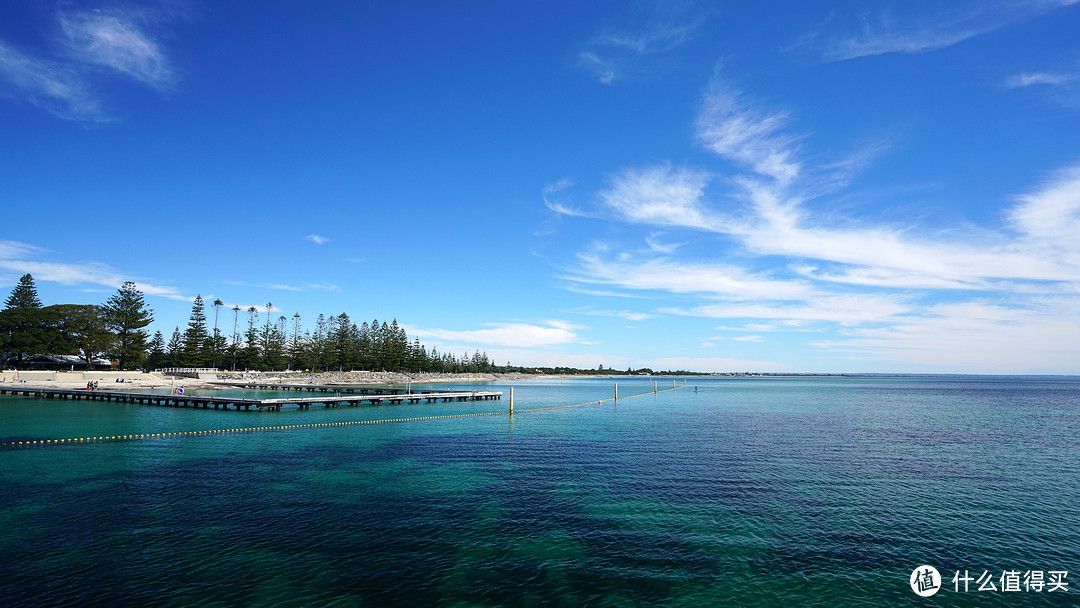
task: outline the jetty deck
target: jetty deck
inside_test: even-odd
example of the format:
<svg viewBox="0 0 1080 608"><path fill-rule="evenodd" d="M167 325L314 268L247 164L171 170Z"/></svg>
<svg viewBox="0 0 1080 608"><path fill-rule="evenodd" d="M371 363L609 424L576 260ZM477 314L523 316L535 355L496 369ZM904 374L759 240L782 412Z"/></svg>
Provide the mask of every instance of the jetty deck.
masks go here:
<svg viewBox="0 0 1080 608"><path fill-rule="evenodd" d="M280 411L289 405L301 410L307 410L313 405L321 404L328 409L343 406L356 407L366 403L372 405L412 403L410 404L461 401L497 400L502 398L502 391L462 391L401 393L385 395L354 394L348 395L337 394L313 397L281 398L268 399L227 396L184 395L119 391L17 387L0 387L0 395L16 395L40 398L130 403L170 407L187 407L207 409L227 409L231 406L238 411Z"/></svg>
<svg viewBox="0 0 1080 608"><path fill-rule="evenodd" d="M313 392L328 392L345 394L382 395L391 395L413 393L412 389L399 387L373 386L345 385L284 384L274 383L258 383L252 382L240 384L224 383L219 382L218 385L244 389L259 390L302 391ZM426 393L453 392L455 391L444 389L422 391Z"/></svg>

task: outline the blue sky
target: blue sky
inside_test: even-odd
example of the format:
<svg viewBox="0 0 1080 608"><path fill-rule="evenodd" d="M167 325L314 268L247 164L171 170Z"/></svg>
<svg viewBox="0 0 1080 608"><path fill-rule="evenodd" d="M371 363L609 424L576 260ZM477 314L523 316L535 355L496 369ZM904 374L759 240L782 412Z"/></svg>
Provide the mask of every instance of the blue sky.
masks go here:
<svg viewBox="0 0 1080 608"><path fill-rule="evenodd" d="M356 320L396 318L425 344L457 354L481 349L499 363L776 372L1078 373L1080 363L1080 9L1075 1L737 3L507 2L51 2L14 0L0 19L0 288L7 294L22 273L31 272L45 303L101 303L126 279L146 292L163 334L186 322L194 295L301 319L310 328L317 314L346 312ZM220 326L231 333L232 311L223 309Z"/></svg>

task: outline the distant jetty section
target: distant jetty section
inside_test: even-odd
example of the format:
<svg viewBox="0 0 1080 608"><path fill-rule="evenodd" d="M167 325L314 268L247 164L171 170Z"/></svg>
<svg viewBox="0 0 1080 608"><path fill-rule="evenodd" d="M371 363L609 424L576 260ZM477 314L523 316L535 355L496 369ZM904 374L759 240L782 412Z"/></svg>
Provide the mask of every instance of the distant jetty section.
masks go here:
<svg viewBox="0 0 1080 608"><path fill-rule="evenodd" d="M250 382L243 384L221 384L226 387L259 390L304 391L313 392L326 392L350 394L392 395L412 393L411 389L403 387L339 385L292 384L270 383ZM449 389L441 390L428 390L422 392L426 394L458 392Z"/></svg>
<svg viewBox="0 0 1080 608"><path fill-rule="evenodd" d="M355 407L365 404L375 405L408 403L495 400L502 399L502 391L443 391L407 392L403 389L360 387L328 387L332 392L323 396L267 399L224 396L212 396L99 390L38 388L11 386L0 388L0 395L9 395L66 400L87 400L173 407L186 407L208 409L227 409L231 407L238 411L280 411L286 407L293 406L300 410L307 410L313 405L323 405L326 409L341 406ZM390 394L378 394L358 393L365 388L369 390L394 391ZM340 394L349 389L352 394ZM278 389L284 385L273 385Z"/></svg>

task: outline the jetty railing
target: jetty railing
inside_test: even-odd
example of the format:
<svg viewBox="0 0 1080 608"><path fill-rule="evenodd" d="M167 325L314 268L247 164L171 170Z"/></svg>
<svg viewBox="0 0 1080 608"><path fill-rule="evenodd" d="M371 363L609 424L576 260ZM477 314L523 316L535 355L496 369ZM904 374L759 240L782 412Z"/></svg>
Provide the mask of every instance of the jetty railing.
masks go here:
<svg viewBox="0 0 1080 608"><path fill-rule="evenodd" d="M207 378L216 379L219 370L216 368L191 368L171 367L169 368L159 368L156 371L165 375L198 379L201 378Z"/></svg>

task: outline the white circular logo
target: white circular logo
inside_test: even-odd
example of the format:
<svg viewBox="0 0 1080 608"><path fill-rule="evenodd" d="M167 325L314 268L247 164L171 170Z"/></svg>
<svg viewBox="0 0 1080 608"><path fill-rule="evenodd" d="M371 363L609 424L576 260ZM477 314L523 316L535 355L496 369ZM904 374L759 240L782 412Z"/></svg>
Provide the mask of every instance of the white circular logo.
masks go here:
<svg viewBox="0 0 1080 608"><path fill-rule="evenodd" d="M929 597L937 593L941 586L941 577L938 571L933 567L926 564L915 569L910 576L910 585L913 591L918 595L924 597Z"/></svg>

